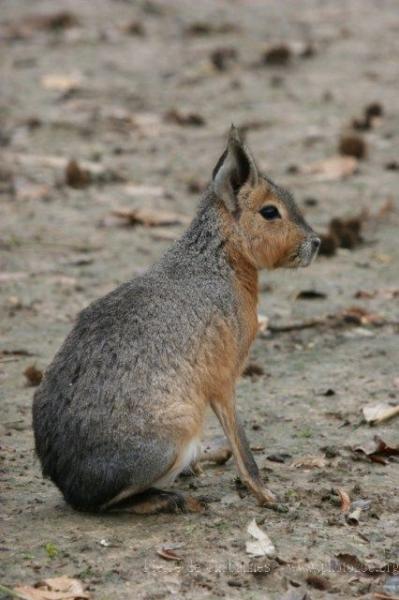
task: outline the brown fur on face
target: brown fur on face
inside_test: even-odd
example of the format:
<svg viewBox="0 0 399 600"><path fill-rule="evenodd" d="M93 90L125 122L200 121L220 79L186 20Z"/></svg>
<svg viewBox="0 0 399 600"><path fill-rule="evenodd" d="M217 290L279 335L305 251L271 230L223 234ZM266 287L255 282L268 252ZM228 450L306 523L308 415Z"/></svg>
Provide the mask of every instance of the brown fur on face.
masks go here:
<svg viewBox="0 0 399 600"><path fill-rule="evenodd" d="M239 254L247 260L257 269L274 269L280 267L295 267L299 265L298 253L301 245L309 235L309 230L282 198L273 191L272 187L263 177L254 188L247 184L240 191L238 198L240 210L234 219L229 215L225 214L223 219L229 221L230 228L229 243L231 248L230 253L234 255ZM270 221L266 220L259 212L265 205L274 205L279 211L281 218Z"/></svg>
<svg viewBox="0 0 399 600"><path fill-rule="evenodd" d="M266 180L261 179L255 189L243 188L238 199L242 210L238 224L243 235L248 252L252 257L257 268L263 268L274 269L280 267L297 266L295 260L300 246L305 240L307 234L292 217L288 208L285 204L272 190ZM281 218L270 221L263 218L259 211L266 205L273 205L279 210Z"/></svg>

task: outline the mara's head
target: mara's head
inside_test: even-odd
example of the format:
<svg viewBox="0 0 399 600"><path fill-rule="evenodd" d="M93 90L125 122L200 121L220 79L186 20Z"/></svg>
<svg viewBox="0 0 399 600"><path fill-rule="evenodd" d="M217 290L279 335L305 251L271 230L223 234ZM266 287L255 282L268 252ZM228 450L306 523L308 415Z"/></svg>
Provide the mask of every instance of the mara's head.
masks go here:
<svg viewBox="0 0 399 600"><path fill-rule="evenodd" d="M226 149L214 168L212 184L214 193L221 203L224 215L227 220L232 242L238 251L243 251L257 269L265 268L272 269L280 267L294 268L308 266L316 255L321 241L303 218L290 193L278 186L258 171L256 164L249 150L240 137L236 128L232 126L230 132Z"/></svg>

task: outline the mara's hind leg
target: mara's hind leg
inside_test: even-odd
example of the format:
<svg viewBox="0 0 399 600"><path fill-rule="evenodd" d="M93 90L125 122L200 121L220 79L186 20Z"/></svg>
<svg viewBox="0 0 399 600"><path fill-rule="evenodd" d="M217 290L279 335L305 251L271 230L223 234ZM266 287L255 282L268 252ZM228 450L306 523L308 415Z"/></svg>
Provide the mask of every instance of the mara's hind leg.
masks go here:
<svg viewBox="0 0 399 600"><path fill-rule="evenodd" d="M185 496L177 492L164 491L155 488L151 488L143 492L126 498L106 509L113 512L126 512L141 515L148 515L162 513L183 513L204 512L206 505L198 500L190 496Z"/></svg>

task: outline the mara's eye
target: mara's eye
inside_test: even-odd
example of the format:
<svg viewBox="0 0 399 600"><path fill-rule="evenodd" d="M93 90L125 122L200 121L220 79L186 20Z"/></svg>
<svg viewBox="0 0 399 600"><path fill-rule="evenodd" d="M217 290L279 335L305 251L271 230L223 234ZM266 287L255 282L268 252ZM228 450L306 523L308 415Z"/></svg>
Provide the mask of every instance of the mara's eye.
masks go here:
<svg viewBox="0 0 399 600"><path fill-rule="evenodd" d="M268 205L264 207L259 211L262 216L267 220L273 220L281 217L279 210L273 205Z"/></svg>

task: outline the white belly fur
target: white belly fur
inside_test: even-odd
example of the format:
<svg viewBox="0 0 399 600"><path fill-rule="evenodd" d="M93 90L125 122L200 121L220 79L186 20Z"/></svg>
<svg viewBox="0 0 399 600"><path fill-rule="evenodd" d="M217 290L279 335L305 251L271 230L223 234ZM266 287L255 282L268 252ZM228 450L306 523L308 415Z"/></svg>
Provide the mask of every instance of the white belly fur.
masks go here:
<svg viewBox="0 0 399 600"><path fill-rule="evenodd" d="M158 480L153 483L153 487L159 487L171 485L179 474L197 460L199 456L201 448L201 441L197 438L193 438L183 447L177 460L168 472Z"/></svg>

